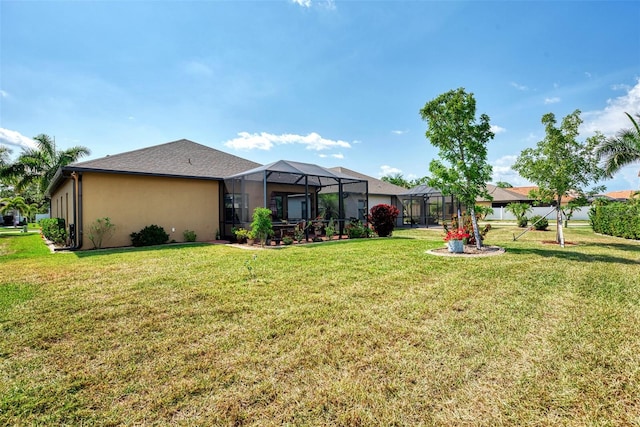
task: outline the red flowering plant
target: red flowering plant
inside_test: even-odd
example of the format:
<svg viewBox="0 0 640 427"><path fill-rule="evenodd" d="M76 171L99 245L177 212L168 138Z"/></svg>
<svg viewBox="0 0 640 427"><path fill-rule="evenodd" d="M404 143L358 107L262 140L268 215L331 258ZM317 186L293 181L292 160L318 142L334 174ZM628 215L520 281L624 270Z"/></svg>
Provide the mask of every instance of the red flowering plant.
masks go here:
<svg viewBox="0 0 640 427"><path fill-rule="evenodd" d="M464 228L458 228L456 229L448 229L444 238L444 241L447 242L451 240L464 240L469 238L471 233L467 232Z"/></svg>

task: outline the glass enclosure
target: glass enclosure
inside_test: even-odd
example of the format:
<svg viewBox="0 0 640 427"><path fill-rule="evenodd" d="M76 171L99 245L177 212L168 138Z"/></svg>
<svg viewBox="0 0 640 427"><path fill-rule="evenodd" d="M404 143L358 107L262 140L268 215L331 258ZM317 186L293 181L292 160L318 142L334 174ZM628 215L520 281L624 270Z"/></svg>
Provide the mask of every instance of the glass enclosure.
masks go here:
<svg viewBox="0 0 640 427"><path fill-rule="evenodd" d="M225 179L224 209L222 223L225 236L230 236L234 227L250 228L254 208L263 207L271 209L274 228L333 219L341 235L346 222L355 219L365 220L368 207L368 181L326 169L316 165L298 162L278 161Z"/></svg>
<svg viewBox="0 0 640 427"><path fill-rule="evenodd" d="M427 226L440 224L444 221L449 221L460 206L458 201L452 196L445 196L438 190L424 185L420 185L399 196L402 201L403 207L404 225L422 225Z"/></svg>

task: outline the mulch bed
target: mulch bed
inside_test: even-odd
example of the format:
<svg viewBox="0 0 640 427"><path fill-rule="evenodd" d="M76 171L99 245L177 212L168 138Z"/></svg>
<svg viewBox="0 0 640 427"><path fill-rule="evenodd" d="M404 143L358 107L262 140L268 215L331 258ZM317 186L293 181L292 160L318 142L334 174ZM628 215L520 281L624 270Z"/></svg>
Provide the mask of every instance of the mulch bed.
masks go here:
<svg viewBox="0 0 640 427"><path fill-rule="evenodd" d="M479 251L476 246L470 245L464 245L464 253L455 253L449 252L448 247L439 248L426 251L426 253L433 255L441 256L460 257L480 257L500 255L505 253L505 249L501 247L495 246L483 246Z"/></svg>

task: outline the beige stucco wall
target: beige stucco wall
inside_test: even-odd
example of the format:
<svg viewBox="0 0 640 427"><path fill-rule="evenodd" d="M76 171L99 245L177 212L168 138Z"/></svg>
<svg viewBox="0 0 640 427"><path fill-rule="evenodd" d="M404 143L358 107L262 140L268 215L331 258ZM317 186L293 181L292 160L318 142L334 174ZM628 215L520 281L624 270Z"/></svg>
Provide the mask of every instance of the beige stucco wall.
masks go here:
<svg viewBox="0 0 640 427"><path fill-rule="evenodd" d="M184 242L183 231L188 230L196 231L197 241L209 241L215 239L215 234L219 226L219 181L111 174L85 172L82 177L83 215L83 250L94 247L88 237L90 225L98 218L108 217L116 227L113 237L104 242L103 247L131 246L130 234L152 224L163 227L169 235L169 240Z"/></svg>
<svg viewBox="0 0 640 427"><path fill-rule="evenodd" d="M64 218L67 228L69 224L74 222L73 209L73 187L74 183L73 179L69 179L52 195L51 202L51 218Z"/></svg>

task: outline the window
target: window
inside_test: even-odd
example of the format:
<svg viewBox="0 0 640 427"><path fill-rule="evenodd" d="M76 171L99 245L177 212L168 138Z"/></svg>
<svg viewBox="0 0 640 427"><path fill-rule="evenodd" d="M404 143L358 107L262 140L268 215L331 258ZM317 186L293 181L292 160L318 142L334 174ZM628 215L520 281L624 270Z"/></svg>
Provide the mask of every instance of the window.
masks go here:
<svg viewBox="0 0 640 427"><path fill-rule="evenodd" d="M232 222L236 223L249 221L248 194L243 194L237 193L235 194L225 194L224 198L225 216L224 220L227 222Z"/></svg>

